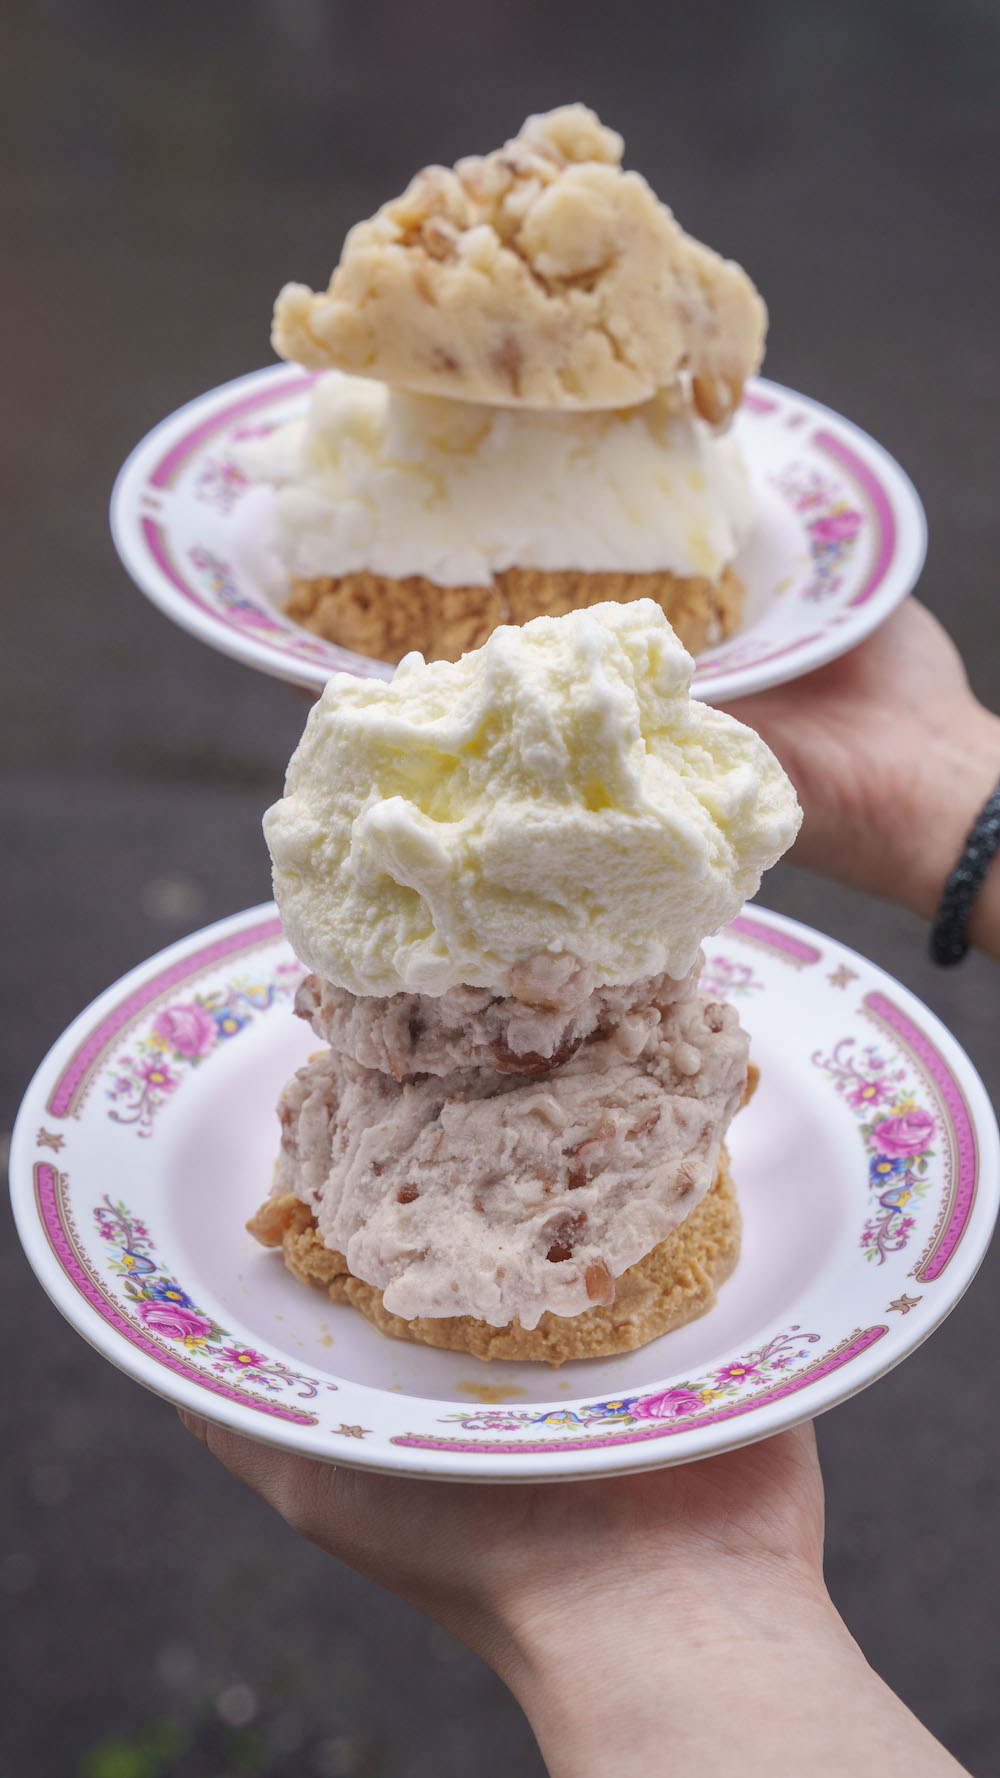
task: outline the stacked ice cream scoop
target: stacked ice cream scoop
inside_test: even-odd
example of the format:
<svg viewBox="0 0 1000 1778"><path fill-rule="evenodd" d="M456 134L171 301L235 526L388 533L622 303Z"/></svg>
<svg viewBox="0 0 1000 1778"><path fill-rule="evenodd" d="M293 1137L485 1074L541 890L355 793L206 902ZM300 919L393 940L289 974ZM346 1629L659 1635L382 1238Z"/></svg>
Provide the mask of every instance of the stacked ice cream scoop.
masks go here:
<svg viewBox="0 0 1000 1778"><path fill-rule="evenodd" d="M730 632L739 620L743 588L732 562L752 517L745 477L731 439L720 437L763 353L765 306L744 271L685 234L640 174L622 171L623 140L580 104L531 118L502 150L419 172L404 193L351 231L327 293L286 285L276 303L273 342L282 356L327 373L315 384L307 417L242 452L248 470L276 487L276 530L293 616L341 645L396 662L410 648L446 660L482 643L495 626L617 599L654 598L694 651Z"/></svg>
<svg viewBox="0 0 1000 1778"><path fill-rule="evenodd" d="M390 685L335 675L310 716L281 800L265 818L280 908L293 946L310 969L297 1005L327 1047L288 1084L280 1108L283 1136L273 1195L250 1226L266 1244L282 1245L292 1270L352 1302L390 1333L490 1355L562 1358L630 1348L705 1309L738 1253L739 1216L724 1165L723 1137L747 1087L747 1043L733 1010L697 994L701 939L731 918L796 832L799 813L789 781L756 734L689 697L692 664L657 606L641 600L497 630L484 648L454 664L404 660Z"/></svg>

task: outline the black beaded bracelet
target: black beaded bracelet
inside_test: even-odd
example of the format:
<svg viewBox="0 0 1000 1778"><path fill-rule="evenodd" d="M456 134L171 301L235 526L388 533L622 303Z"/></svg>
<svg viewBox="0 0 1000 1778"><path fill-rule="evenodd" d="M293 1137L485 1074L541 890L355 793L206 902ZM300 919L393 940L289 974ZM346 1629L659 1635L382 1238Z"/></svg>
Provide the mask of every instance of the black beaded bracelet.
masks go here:
<svg viewBox="0 0 1000 1778"><path fill-rule="evenodd" d="M934 962L943 966L958 964L969 950L966 928L973 904L991 863L1000 846L1000 783L998 783L969 832L964 849L947 880L930 935L930 953Z"/></svg>

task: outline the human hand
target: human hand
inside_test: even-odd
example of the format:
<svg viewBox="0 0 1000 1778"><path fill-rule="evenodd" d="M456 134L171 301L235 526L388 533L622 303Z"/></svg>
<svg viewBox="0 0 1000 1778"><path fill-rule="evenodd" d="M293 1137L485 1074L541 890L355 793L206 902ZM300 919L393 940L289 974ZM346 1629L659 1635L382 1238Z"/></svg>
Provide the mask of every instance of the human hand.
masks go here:
<svg viewBox="0 0 1000 1778"><path fill-rule="evenodd" d="M221 1461L279 1511L293 1529L438 1620L490 1662L513 1691L532 1723L552 1778L605 1778L608 1771L675 1778L773 1778L776 1771L808 1771L818 1778L954 1778L961 1771L869 1669L830 1603L822 1582L823 1489L810 1425L702 1462L614 1479L534 1485L451 1484L378 1476L276 1452L183 1413L184 1423Z"/></svg>
<svg viewBox="0 0 1000 1778"><path fill-rule="evenodd" d="M512 1684L542 1646L555 1655L570 1628L577 1647L581 1623L607 1623L625 1598L632 1639L661 1635L665 1598L677 1633L707 1633L729 1625L731 1611L753 1615L757 1600L772 1594L821 1598L823 1520L822 1485L810 1426L711 1460L615 1479L530 1485L474 1485L388 1477L301 1458L248 1440L184 1413L184 1423L231 1471L268 1501L294 1530L434 1618L486 1658Z"/></svg>
<svg viewBox="0 0 1000 1778"><path fill-rule="evenodd" d="M792 855L795 862L899 902L930 918L975 817L1000 775L1000 718L987 712L972 693L960 655L937 619L911 597L865 642L812 674L729 705L729 713L759 732L790 775L803 806L804 824Z"/></svg>
<svg viewBox="0 0 1000 1778"><path fill-rule="evenodd" d="M487 1660L513 1690L531 1720L552 1773L580 1778L607 1771L608 1735L614 1735L615 1771L656 1771L664 1727L710 1679L716 1660L738 1659L744 1675L753 1676L761 1645L772 1661L812 1620L834 1618L821 1583L822 1489L811 1426L699 1463L614 1479L537 1485L472 1485L385 1477L280 1453L183 1414L184 1423L235 1474L278 1510L292 1528L433 1617ZM600 1677L600 1726L595 1720L595 1685Z"/></svg>

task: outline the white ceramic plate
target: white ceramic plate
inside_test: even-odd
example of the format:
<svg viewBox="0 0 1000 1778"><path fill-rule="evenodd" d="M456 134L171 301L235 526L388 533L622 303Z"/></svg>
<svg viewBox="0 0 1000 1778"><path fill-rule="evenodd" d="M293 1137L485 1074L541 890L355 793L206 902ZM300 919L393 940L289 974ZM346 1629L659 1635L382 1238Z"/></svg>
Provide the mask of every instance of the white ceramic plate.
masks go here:
<svg viewBox="0 0 1000 1778"><path fill-rule="evenodd" d="M852 647L880 624L917 581L925 554L926 528L921 503L905 473L873 439L826 407L766 380L752 381L736 423L759 515L756 530L736 562L747 585L746 621L737 635L698 658L694 694L708 702L724 702L799 676ZM333 670L389 679L392 666L324 642L287 618L281 609L285 581L271 547L272 497L269 489L249 486L234 460L233 445L301 414L315 375L279 364L235 380L189 403L150 432L125 462L111 498L111 525L118 552L137 585L173 620L221 652L303 687L320 690Z"/></svg>
<svg viewBox="0 0 1000 1778"><path fill-rule="evenodd" d="M243 1222L267 1194L278 1133L273 1108L281 1085L317 1042L290 1007L299 971L270 904L222 920L143 963L93 1003L54 1046L28 1090L13 1137L10 1179L19 1234L40 1281L76 1329L116 1365L167 1399L264 1442L366 1468L474 1480L579 1478L685 1461L763 1437L832 1406L873 1381L919 1345L961 1297L982 1259L997 1215L1000 1162L996 1123L980 1080L954 1039L912 995L855 953L795 923L752 907L708 946L704 986L737 1004L762 1073L758 1093L733 1126L729 1145L746 1223L741 1260L711 1313L628 1356L565 1365L495 1364L386 1339L352 1310L299 1283L244 1232Z"/></svg>

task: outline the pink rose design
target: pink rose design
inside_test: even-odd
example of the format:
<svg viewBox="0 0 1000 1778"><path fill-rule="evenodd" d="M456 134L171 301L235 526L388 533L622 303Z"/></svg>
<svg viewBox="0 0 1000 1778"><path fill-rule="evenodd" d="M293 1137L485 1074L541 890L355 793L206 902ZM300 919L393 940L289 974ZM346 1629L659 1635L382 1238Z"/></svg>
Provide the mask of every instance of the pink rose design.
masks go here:
<svg viewBox="0 0 1000 1778"><path fill-rule="evenodd" d="M872 1142L879 1152L895 1159L902 1159L916 1155L928 1148L934 1133L934 1117L923 1108L915 1108L885 1119L872 1130Z"/></svg>
<svg viewBox="0 0 1000 1778"><path fill-rule="evenodd" d="M821 541L833 543L849 540L856 535L862 523L862 515L854 509L830 514L813 522L810 527L813 535Z"/></svg>
<svg viewBox="0 0 1000 1778"><path fill-rule="evenodd" d="M153 1029L175 1053L190 1057L199 1057L207 1054L217 1040L215 1021L207 1010L195 1003L180 1003L164 1009L155 1021Z"/></svg>
<svg viewBox="0 0 1000 1778"><path fill-rule="evenodd" d="M145 1325L153 1332L175 1339L185 1339L191 1336L206 1337L211 1334L213 1324L208 1318L185 1306L156 1300L145 1300L138 1305L138 1312Z"/></svg>
<svg viewBox="0 0 1000 1778"><path fill-rule="evenodd" d="M703 1405L701 1396L694 1391L684 1387L677 1387L639 1400L632 1404L629 1411L633 1417L641 1419L667 1419L680 1416L698 1409Z"/></svg>

